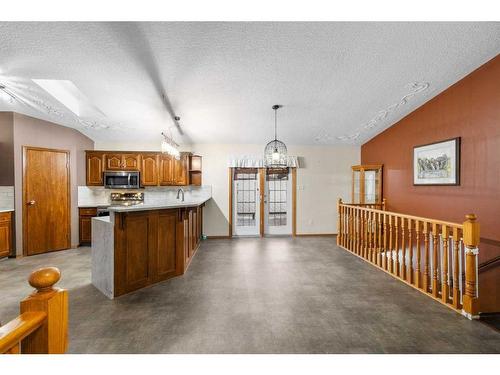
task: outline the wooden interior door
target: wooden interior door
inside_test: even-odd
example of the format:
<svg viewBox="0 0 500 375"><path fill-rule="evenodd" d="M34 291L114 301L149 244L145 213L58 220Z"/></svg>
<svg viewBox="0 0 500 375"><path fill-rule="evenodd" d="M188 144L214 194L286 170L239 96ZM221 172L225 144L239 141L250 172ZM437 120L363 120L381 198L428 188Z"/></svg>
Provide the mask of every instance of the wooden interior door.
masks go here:
<svg viewBox="0 0 500 375"><path fill-rule="evenodd" d="M69 168L70 156L69 151L37 148L24 146L23 151L23 245L25 255L31 255L70 248L70 172Z"/></svg>

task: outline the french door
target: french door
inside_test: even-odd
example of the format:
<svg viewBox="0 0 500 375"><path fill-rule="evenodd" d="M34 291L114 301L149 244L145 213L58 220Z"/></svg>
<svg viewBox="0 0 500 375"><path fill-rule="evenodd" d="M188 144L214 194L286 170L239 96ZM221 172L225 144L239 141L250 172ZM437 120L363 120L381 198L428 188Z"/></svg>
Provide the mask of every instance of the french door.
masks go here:
<svg viewBox="0 0 500 375"><path fill-rule="evenodd" d="M260 185L260 174L258 168L235 168L233 171L232 185L233 199L233 216L232 220L233 224L233 234L237 236L258 236L260 233L260 206L261 202Z"/></svg>
<svg viewBox="0 0 500 375"><path fill-rule="evenodd" d="M292 235L292 210L293 187L292 182L291 169L287 168L272 169L242 168L233 168L231 177L232 189L232 235L238 236L281 235Z"/></svg>
<svg viewBox="0 0 500 375"><path fill-rule="evenodd" d="M289 168L283 168L275 169L267 168L265 176L264 213L264 233L270 235L292 235L292 180Z"/></svg>

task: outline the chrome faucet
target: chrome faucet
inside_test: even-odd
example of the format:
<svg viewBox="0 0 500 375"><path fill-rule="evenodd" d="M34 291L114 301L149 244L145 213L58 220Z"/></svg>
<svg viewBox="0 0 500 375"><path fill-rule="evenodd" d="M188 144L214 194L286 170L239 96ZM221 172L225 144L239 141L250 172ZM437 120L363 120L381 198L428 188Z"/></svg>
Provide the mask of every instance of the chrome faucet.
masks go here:
<svg viewBox="0 0 500 375"><path fill-rule="evenodd" d="M180 201L184 202L184 190L181 188L179 188L177 192L177 199L179 199L180 192L181 194L182 192L182 200Z"/></svg>

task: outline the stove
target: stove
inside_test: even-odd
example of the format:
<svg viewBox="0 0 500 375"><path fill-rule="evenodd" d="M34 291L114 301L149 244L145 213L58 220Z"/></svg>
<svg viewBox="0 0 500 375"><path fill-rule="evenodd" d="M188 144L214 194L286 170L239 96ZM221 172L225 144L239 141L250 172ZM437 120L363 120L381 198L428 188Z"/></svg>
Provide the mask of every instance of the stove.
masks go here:
<svg viewBox="0 0 500 375"><path fill-rule="evenodd" d="M111 206L101 206L97 207L97 216L109 216L109 207L119 207L136 205L144 203L144 193L111 193Z"/></svg>

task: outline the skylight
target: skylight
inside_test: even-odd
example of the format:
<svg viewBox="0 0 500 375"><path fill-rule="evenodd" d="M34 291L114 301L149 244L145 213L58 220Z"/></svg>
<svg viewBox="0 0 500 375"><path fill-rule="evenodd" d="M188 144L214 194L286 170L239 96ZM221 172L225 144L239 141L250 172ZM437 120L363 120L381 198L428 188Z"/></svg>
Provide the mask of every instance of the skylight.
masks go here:
<svg viewBox="0 0 500 375"><path fill-rule="evenodd" d="M78 117L88 117L103 116L102 112L88 100L88 99L71 80L34 79L33 81L71 111Z"/></svg>

